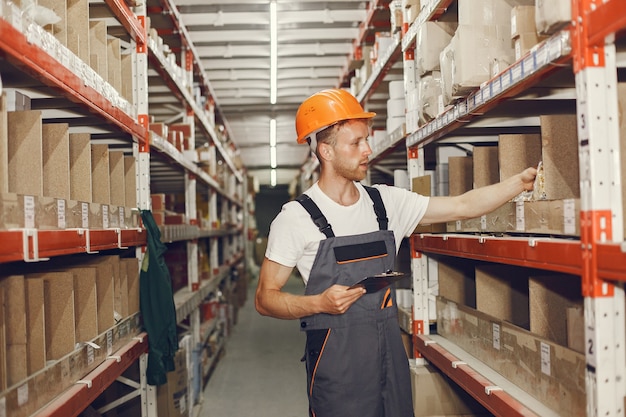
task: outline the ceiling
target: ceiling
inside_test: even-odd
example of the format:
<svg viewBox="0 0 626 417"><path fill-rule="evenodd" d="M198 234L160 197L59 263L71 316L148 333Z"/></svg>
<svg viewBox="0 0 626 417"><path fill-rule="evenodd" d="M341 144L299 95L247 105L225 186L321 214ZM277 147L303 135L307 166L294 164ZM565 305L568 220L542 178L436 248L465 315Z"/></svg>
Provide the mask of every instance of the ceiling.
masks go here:
<svg viewBox="0 0 626 417"><path fill-rule="evenodd" d="M215 97L248 174L255 177L261 186L270 184L270 119L275 118L277 129L276 160L276 181L278 185L291 183L299 174L303 165L310 157L308 146L296 144L294 117L298 106L306 97L322 89L334 87L349 87L350 76L358 62L352 59L356 44L373 42L374 31L389 30L389 7L369 11L368 6L374 2L353 0L318 1L300 0L276 0L277 32L277 104L270 104L270 0L241 0L229 1L203 0L170 0L177 8ZM165 0L148 0L147 5L152 27L156 27L164 42L169 42L168 34L160 20ZM379 96L373 94L365 104L368 109L379 113L375 122L384 126L387 94L382 87ZM361 24L372 15L371 24L366 27ZM397 74L401 77L401 63ZM388 5L390 1L377 1Z"/></svg>

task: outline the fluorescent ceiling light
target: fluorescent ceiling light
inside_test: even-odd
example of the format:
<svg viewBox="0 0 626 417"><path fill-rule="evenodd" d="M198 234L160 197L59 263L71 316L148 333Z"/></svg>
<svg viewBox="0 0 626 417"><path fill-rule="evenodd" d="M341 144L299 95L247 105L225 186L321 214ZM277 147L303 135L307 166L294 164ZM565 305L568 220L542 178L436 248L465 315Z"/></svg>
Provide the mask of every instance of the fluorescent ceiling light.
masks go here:
<svg viewBox="0 0 626 417"><path fill-rule="evenodd" d="M276 1L272 0L270 3L270 103L275 104L277 100L277 18Z"/></svg>
<svg viewBox="0 0 626 417"><path fill-rule="evenodd" d="M272 169L270 173L270 183L272 187L276 186L276 169Z"/></svg>
<svg viewBox="0 0 626 417"><path fill-rule="evenodd" d="M277 140L276 136L277 134L276 119L272 118L271 120L270 118L270 146L276 146Z"/></svg>
<svg viewBox="0 0 626 417"><path fill-rule="evenodd" d="M271 146L270 149L270 165L272 169L275 169L277 166L277 159L276 146Z"/></svg>

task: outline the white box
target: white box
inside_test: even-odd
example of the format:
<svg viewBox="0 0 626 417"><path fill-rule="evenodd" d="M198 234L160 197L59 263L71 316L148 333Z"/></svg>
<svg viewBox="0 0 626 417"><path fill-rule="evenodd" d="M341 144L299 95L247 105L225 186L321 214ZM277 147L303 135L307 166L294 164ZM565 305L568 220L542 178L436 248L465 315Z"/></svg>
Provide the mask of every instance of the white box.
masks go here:
<svg viewBox="0 0 626 417"><path fill-rule="evenodd" d="M458 0L458 19L459 25L474 25L478 26L485 25L510 25L510 20L512 5L505 1L501 0Z"/></svg>
<svg viewBox="0 0 626 417"><path fill-rule="evenodd" d="M415 62L417 74L422 75L428 72L438 70L440 67L439 56L441 52L450 42L456 30L456 23L434 22L429 21L422 24L418 29L416 37L416 49L415 54L416 58Z"/></svg>
<svg viewBox="0 0 626 417"><path fill-rule="evenodd" d="M536 0L535 9L535 22L538 33L549 35L554 33L570 23L572 18L571 1L569 0Z"/></svg>

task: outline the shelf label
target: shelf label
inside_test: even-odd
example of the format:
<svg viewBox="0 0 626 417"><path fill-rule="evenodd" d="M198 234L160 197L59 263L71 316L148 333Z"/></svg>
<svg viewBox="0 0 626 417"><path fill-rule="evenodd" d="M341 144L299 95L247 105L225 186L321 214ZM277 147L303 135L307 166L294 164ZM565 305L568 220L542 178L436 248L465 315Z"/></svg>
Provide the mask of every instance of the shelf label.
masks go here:
<svg viewBox="0 0 626 417"><path fill-rule="evenodd" d="M81 205L82 229L83 228L89 228L89 203L85 202L84 201Z"/></svg>
<svg viewBox="0 0 626 417"><path fill-rule="evenodd" d="M500 325L496 323L493 323L492 325L493 349L500 350L501 346L500 333Z"/></svg>
<svg viewBox="0 0 626 417"><path fill-rule="evenodd" d="M574 199L566 199L562 201L564 205L563 207L564 223L564 234L575 234L576 226L576 216L575 203Z"/></svg>
<svg viewBox="0 0 626 417"><path fill-rule="evenodd" d="M488 230L487 229L487 217L486 215L482 215L480 219L481 230L484 231Z"/></svg>
<svg viewBox="0 0 626 417"><path fill-rule="evenodd" d="M120 228L124 228L125 226L125 214L124 207L120 206L118 211L119 219L119 226Z"/></svg>
<svg viewBox="0 0 626 417"><path fill-rule="evenodd" d="M29 398L29 393L28 382L17 388L17 402L19 407L20 407L27 403Z"/></svg>
<svg viewBox="0 0 626 417"><path fill-rule="evenodd" d="M65 201L64 199L60 199L58 200L57 201L57 224L59 229L65 229L66 227L66 206Z"/></svg>
<svg viewBox="0 0 626 417"><path fill-rule="evenodd" d="M106 335L107 351L107 356L111 355L113 350L113 334L112 330L108 330Z"/></svg>
<svg viewBox="0 0 626 417"><path fill-rule="evenodd" d="M459 231L462 229L462 222L461 220L457 220L456 223L456 230Z"/></svg>
<svg viewBox="0 0 626 417"><path fill-rule="evenodd" d="M551 353L550 345L544 342L541 342L541 372L549 376L551 375L550 370L551 366L550 351Z"/></svg>
<svg viewBox="0 0 626 417"><path fill-rule="evenodd" d="M517 201L516 204L516 231L525 231L525 222L524 205L524 201Z"/></svg>
<svg viewBox="0 0 626 417"><path fill-rule="evenodd" d="M103 205L102 206L102 220L103 228L105 229L109 228L109 206L105 204Z"/></svg>
<svg viewBox="0 0 626 417"><path fill-rule="evenodd" d="M87 364L90 365L95 361L95 351L93 347L89 344L87 344Z"/></svg>
<svg viewBox="0 0 626 417"><path fill-rule="evenodd" d="M34 196L24 196L24 227L29 229L35 228L35 200Z"/></svg>

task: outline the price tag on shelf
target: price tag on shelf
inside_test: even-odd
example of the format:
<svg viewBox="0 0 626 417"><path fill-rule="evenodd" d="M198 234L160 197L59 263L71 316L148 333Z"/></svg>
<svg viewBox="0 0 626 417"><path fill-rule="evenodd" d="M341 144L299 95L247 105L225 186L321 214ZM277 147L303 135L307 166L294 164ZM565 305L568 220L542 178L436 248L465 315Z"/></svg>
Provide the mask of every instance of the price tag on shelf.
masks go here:
<svg viewBox="0 0 626 417"><path fill-rule="evenodd" d="M497 323L493 323L492 326L492 338L493 348L497 350L500 350L501 346L500 331L500 325Z"/></svg>
<svg viewBox="0 0 626 417"><path fill-rule="evenodd" d="M102 224L104 229L108 229L109 227L109 206L105 204L101 206L102 208Z"/></svg>
<svg viewBox="0 0 626 417"><path fill-rule="evenodd" d="M19 407L20 407L27 403L29 399L29 390L28 383L24 383L22 386L18 387L17 392L17 403Z"/></svg>
<svg viewBox="0 0 626 417"><path fill-rule="evenodd" d="M88 343L86 347L87 355L87 364L90 365L95 361L95 352L94 347L89 344Z"/></svg>
<svg viewBox="0 0 626 417"><path fill-rule="evenodd" d="M106 335L107 351L107 356L109 356L112 354L113 348L113 334L112 330L108 330Z"/></svg>
<svg viewBox="0 0 626 417"><path fill-rule="evenodd" d="M461 231L462 229L462 222L461 220L457 220L455 223L455 226L457 231Z"/></svg>
<svg viewBox="0 0 626 417"><path fill-rule="evenodd" d="M31 229L35 228L35 200L34 196L24 196L24 227Z"/></svg>
<svg viewBox="0 0 626 417"><path fill-rule="evenodd" d="M564 231L565 234L569 234L571 235L575 234L576 230L576 218L577 218L576 214L575 199L564 199L563 202Z"/></svg>
<svg viewBox="0 0 626 417"><path fill-rule="evenodd" d="M525 231L525 222L524 205L524 201L519 201L517 202L516 203L516 231L520 231L521 232Z"/></svg>
<svg viewBox="0 0 626 417"><path fill-rule="evenodd" d="M85 202L81 203L81 212L82 228L88 229L89 227L89 203Z"/></svg>
<svg viewBox="0 0 626 417"><path fill-rule="evenodd" d="M61 199L57 200L57 227L60 229L65 229L66 227L66 203L64 199Z"/></svg>
<svg viewBox="0 0 626 417"><path fill-rule="evenodd" d="M542 341L540 346L541 352L541 372L549 376L551 375L551 360L550 356L551 350L550 345Z"/></svg>
<svg viewBox="0 0 626 417"><path fill-rule="evenodd" d="M118 213L119 217L119 224L120 228L124 228L125 226L125 208L121 206L120 205Z"/></svg>
<svg viewBox="0 0 626 417"><path fill-rule="evenodd" d="M480 219L481 232L482 231L486 231L487 229L487 217L486 215L482 215Z"/></svg>

